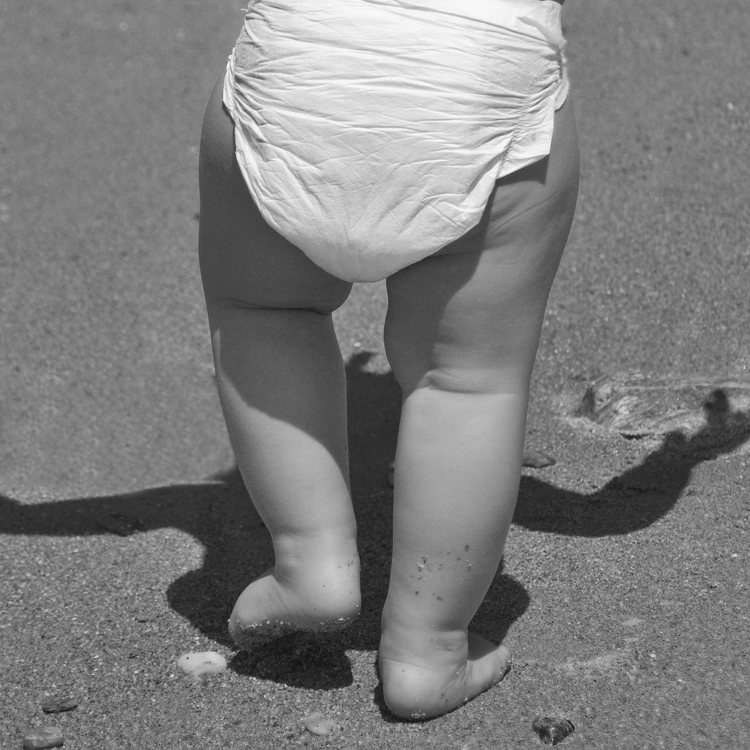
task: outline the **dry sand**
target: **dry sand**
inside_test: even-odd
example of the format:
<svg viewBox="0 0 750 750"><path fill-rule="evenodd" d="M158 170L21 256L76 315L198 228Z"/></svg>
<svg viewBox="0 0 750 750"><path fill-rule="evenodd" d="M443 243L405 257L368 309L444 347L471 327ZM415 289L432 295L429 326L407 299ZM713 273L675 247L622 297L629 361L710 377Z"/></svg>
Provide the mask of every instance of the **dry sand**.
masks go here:
<svg viewBox="0 0 750 750"><path fill-rule="evenodd" d="M730 399L731 424L687 441L650 431L626 437L610 427L570 416L596 376L638 371L667 382L693 378L711 384L750 382L750 88L750 18L745 0L631 0L568 0L566 25L583 152L583 184L577 223L551 299L535 376L527 445L556 456L556 466L526 472L504 564L475 622L477 632L510 645L516 664L505 682L451 715L417 725L396 721L383 708L375 664L379 614L387 583L391 494L385 478L394 449L399 396L383 353L380 335L385 301L382 285L360 285L336 318L350 382L353 488L360 525L366 609L355 627L329 640L286 639L253 656L235 652L224 627L235 596L271 559L270 543L235 473L216 397L197 263L197 147L202 109L242 21L239 1L5 0L0 18L0 502L0 682L0 748L20 748L25 730L54 724L65 732L65 748L332 748L474 750L540 747L531 727L535 715L563 715L577 728L563 748L748 748L750 455L744 402ZM192 683L176 667L181 653L211 650L227 657L228 670ZM73 695L80 705L67 713L44 715L40 703L52 694ZM316 737L303 728L304 718L315 710L336 723L331 735Z"/></svg>

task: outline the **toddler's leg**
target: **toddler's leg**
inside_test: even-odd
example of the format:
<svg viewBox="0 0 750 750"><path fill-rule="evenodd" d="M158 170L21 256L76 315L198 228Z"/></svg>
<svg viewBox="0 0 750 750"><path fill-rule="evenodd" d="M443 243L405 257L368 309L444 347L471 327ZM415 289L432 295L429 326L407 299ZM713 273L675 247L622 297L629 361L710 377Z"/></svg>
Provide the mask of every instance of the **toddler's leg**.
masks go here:
<svg viewBox="0 0 750 750"><path fill-rule="evenodd" d="M386 703L396 713L407 718L425 718L449 711L501 680L510 664L509 652L467 632L467 627L483 599L496 572L515 505L521 466L529 383L548 294L570 230L578 188L578 153L572 104L568 103L557 113L551 157L500 181L479 228L439 253L396 274L388 280L389 308L386 323L386 350L403 392L403 407L396 461L393 555L389 592L384 611L379 659Z"/></svg>
<svg viewBox="0 0 750 750"><path fill-rule="evenodd" d="M200 256L220 397L237 462L252 499L274 542L275 565L241 593L230 619L230 631L237 641L247 646L271 633L298 628L317 630L339 627L357 616L360 607L359 574L355 521L349 493L344 369L330 313L345 300L352 286L323 272L264 222L246 187L235 161L233 123L222 107L220 84L212 95L205 117L201 145L201 197Z"/></svg>

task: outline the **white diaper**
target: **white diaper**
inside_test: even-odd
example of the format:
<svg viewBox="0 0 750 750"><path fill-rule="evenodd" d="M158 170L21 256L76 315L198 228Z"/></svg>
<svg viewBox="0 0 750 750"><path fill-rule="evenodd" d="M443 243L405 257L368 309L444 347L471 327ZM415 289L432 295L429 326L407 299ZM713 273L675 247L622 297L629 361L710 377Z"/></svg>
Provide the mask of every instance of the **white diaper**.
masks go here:
<svg viewBox="0 0 750 750"><path fill-rule="evenodd" d="M253 198L266 221L323 269L347 281L377 281L431 254L466 233L479 221L496 180L549 155L554 113L567 94L559 4L551 0L254 0L247 9L243 30L228 63L223 96L235 124L237 160Z"/></svg>

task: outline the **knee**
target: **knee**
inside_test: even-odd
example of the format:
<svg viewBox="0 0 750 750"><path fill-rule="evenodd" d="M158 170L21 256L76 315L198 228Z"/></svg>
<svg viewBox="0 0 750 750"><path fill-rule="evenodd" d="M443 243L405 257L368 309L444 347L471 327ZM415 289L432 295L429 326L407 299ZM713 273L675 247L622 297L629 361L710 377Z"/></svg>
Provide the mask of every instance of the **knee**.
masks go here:
<svg viewBox="0 0 750 750"><path fill-rule="evenodd" d="M506 351L499 344L494 347L480 346L473 348L429 347L417 337L399 335L392 330L385 338L386 353L392 370L405 398L413 392L424 389L451 393L480 394L523 392L527 389L533 365L533 352L521 357L516 351Z"/></svg>
<svg viewBox="0 0 750 750"><path fill-rule="evenodd" d="M394 310L392 305L388 311L385 322L383 339L386 355L393 374L405 396L422 387L442 389L450 377L448 363L453 357L446 347L441 344L435 330L430 330L430 324L426 318L419 319ZM467 363L457 362L459 369Z"/></svg>
<svg viewBox="0 0 750 750"><path fill-rule="evenodd" d="M204 289L209 315L222 311L250 311L309 314L316 318L331 318L333 312L345 302L349 293L348 289L331 290L321 294L312 293L300 296L293 290L277 289L274 294L257 293L249 294L244 289L240 295L226 294L219 290L215 291Z"/></svg>
<svg viewBox="0 0 750 750"><path fill-rule="evenodd" d="M405 395L417 388L429 367L425 353L419 351L420 347L418 341L413 341L398 332L387 317L384 329L384 346L387 359L395 378Z"/></svg>

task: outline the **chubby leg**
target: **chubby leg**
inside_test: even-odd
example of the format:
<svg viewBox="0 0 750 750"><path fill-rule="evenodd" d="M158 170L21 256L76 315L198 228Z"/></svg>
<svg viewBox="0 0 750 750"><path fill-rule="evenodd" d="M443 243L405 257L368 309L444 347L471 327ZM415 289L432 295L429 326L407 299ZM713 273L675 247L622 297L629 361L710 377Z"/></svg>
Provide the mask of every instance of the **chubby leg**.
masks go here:
<svg viewBox="0 0 750 750"><path fill-rule="evenodd" d="M330 315L344 301L352 286L323 272L264 222L245 185L234 158L233 123L222 107L220 83L212 94L204 121L201 144L200 185L201 196L200 257L220 398L238 465L254 504L272 536L276 565L247 587L237 601L230 620L230 633L245 647L270 634L287 629L321 630L341 626L357 616L360 607L359 574L355 521L349 492L344 368Z"/></svg>
<svg viewBox="0 0 750 750"><path fill-rule="evenodd" d="M379 659L386 703L397 715L418 720L448 712L501 680L510 665L510 653L468 632L468 625L482 601L497 570L516 501L522 457L529 385L547 299L572 223L578 187L578 148L571 102L558 111L550 157L500 181L478 228L429 258L399 272L388 280L389 308L386 323L386 351L403 393L403 407L396 461L393 554L389 591L384 611Z"/></svg>

